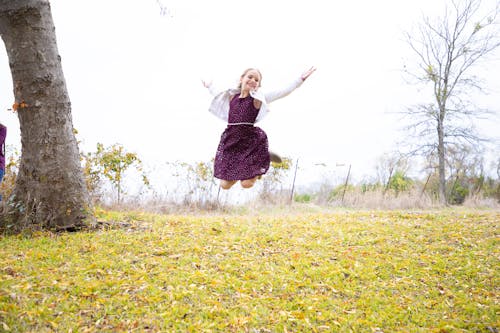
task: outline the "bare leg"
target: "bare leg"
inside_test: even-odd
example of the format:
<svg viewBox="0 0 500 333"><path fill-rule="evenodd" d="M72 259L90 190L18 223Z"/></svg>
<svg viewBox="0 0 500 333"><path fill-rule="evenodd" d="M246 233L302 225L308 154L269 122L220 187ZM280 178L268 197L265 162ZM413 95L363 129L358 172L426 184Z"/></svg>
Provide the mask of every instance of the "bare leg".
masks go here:
<svg viewBox="0 0 500 333"><path fill-rule="evenodd" d="M225 190L227 190L231 188L237 181L235 180L220 180L220 187Z"/></svg>
<svg viewBox="0 0 500 333"><path fill-rule="evenodd" d="M251 188L255 183L258 178L258 176L255 177L251 179L243 180L240 181L242 187L245 188Z"/></svg>

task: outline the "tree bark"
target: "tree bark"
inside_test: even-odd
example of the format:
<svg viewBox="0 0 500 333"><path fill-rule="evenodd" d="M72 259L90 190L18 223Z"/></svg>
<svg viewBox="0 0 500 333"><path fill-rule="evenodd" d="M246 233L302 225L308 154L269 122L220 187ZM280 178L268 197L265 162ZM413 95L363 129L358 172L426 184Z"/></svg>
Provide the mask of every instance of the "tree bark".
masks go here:
<svg viewBox="0 0 500 333"><path fill-rule="evenodd" d="M446 151L445 153L444 134L444 126L443 122L444 117L442 115L443 111L440 111L440 115L438 121L437 131L438 141L438 145L437 149L438 155L438 163L439 185L439 200L442 205L445 205L447 201L446 192L446 187L445 164L445 157Z"/></svg>
<svg viewBox="0 0 500 333"><path fill-rule="evenodd" d="M5 43L13 82L14 94L20 126L22 150L20 165L15 187L2 214L2 219L17 229L28 228L37 228L63 230L79 229L86 226L92 216L92 210L80 163L79 154L71 117L71 105L67 90L57 46L55 32L49 0L0 0L0 35Z"/></svg>

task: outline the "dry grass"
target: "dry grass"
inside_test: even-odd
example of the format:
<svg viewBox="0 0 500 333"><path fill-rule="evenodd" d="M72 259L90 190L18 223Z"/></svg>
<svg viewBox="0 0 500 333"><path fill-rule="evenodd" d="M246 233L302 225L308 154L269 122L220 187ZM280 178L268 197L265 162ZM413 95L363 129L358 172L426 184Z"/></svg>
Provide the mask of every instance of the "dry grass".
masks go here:
<svg viewBox="0 0 500 333"><path fill-rule="evenodd" d="M365 191L367 192L355 191L347 192L344 197L343 201L338 199L332 202L332 204L342 206L353 208L374 209L386 210L388 209L392 210L417 209L434 209L440 206L427 195L415 190L397 193L390 191L385 192L381 191Z"/></svg>

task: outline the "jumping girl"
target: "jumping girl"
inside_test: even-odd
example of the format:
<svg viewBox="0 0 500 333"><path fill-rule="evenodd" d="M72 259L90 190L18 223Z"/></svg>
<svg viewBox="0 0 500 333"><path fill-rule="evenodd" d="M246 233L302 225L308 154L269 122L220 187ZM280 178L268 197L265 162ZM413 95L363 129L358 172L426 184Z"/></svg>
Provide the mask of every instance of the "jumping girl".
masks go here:
<svg viewBox="0 0 500 333"><path fill-rule="evenodd" d="M250 68L244 71L240 78L239 87L220 92L215 90L212 84L201 81L214 97L208 110L218 117L227 122L227 126L221 136L214 163L214 176L220 180L220 186L224 189L229 189L239 180L243 188L249 188L253 186L258 178L268 171L270 163L267 134L260 128L253 125L260 120L269 112L268 104L278 99L286 96L301 85L317 68L312 67L284 89L277 91L265 93L260 90L262 79L260 71L254 68Z"/></svg>

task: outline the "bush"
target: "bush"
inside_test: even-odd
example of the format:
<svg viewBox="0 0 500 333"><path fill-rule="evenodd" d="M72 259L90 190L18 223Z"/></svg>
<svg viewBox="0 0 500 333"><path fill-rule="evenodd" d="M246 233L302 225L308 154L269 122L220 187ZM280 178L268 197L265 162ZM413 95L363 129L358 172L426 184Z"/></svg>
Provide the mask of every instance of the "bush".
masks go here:
<svg viewBox="0 0 500 333"><path fill-rule="evenodd" d="M299 194L294 196L294 200L295 202L304 203L310 203L312 199L312 196L309 194Z"/></svg>

